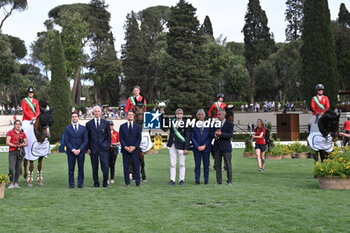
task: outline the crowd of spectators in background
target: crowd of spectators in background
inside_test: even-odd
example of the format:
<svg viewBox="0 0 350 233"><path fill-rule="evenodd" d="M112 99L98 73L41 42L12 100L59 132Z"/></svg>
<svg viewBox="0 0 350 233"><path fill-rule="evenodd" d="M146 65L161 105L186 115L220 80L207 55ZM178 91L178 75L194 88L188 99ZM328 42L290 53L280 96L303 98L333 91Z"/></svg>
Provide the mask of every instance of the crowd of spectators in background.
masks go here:
<svg viewBox="0 0 350 233"><path fill-rule="evenodd" d="M275 102L275 101L265 101L261 104L257 102L248 104L248 103L243 104L240 106L241 112L270 112L281 111L288 112L298 111L296 110L302 111L307 114L308 110L306 104L302 103L297 106L296 105L295 103L290 103L287 101L283 107L280 102L276 103Z"/></svg>

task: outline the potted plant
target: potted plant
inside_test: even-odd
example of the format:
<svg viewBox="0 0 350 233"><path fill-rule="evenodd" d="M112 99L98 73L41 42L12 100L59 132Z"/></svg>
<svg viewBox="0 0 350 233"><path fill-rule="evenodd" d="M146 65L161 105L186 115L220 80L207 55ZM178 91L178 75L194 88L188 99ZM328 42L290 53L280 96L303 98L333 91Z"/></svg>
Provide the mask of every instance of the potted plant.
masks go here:
<svg viewBox="0 0 350 233"><path fill-rule="evenodd" d="M301 145L300 151L297 151L297 158L304 159L309 158L312 152L312 150L309 146L305 145Z"/></svg>
<svg viewBox="0 0 350 233"><path fill-rule="evenodd" d="M334 151L330 154L328 159L324 160L323 163L316 162L313 168L313 173L318 179L319 183L319 187L325 189L350 189L350 152L347 148L344 152L341 148L335 147Z"/></svg>
<svg viewBox="0 0 350 233"><path fill-rule="evenodd" d="M59 153L59 149L60 143L56 142L58 143L55 143L55 145L51 150L52 153Z"/></svg>
<svg viewBox="0 0 350 233"><path fill-rule="evenodd" d="M254 151L252 140L246 140L245 145L245 150L244 148L243 156L246 158L254 158L256 157L255 150Z"/></svg>
<svg viewBox="0 0 350 233"><path fill-rule="evenodd" d="M293 150L291 146L287 145L283 145L282 148L283 155L282 153L282 159L291 159L292 157Z"/></svg>
<svg viewBox="0 0 350 233"><path fill-rule="evenodd" d="M8 176L6 175L0 174L0 199L4 198L4 193L6 184L9 182Z"/></svg>
<svg viewBox="0 0 350 233"><path fill-rule="evenodd" d="M279 143L275 143L274 147L272 148L271 149L269 153L268 154L267 158L270 159L280 159L282 158L283 150L283 146Z"/></svg>

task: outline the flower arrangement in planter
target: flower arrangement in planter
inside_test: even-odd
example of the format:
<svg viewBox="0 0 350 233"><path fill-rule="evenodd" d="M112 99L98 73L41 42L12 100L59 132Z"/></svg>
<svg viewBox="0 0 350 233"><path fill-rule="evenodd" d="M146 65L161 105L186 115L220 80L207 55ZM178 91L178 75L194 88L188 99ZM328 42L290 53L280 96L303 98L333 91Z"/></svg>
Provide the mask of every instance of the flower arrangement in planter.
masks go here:
<svg viewBox="0 0 350 233"><path fill-rule="evenodd" d="M335 147L333 152L328 156L330 157L322 162L324 163L316 162L313 168L313 174L318 178L319 182L319 187L327 189L350 189L350 152L347 146L344 151L339 147Z"/></svg>
<svg viewBox="0 0 350 233"><path fill-rule="evenodd" d="M246 140L245 143L245 147L243 155L246 158L254 158L256 157L255 150L254 151L252 140Z"/></svg>
<svg viewBox="0 0 350 233"><path fill-rule="evenodd" d="M271 149L269 153L268 154L268 159L281 159L283 154L283 146L279 143L275 143L274 147L272 148Z"/></svg>
<svg viewBox="0 0 350 233"><path fill-rule="evenodd" d="M296 141L296 142L290 145L289 144L290 149L294 155L293 157L296 158L308 158L311 153L310 152L311 148L309 146L299 143L299 141Z"/></svg>
<svg viewBox="0 0 350 233"><path fill-rule="evenodd" d="M51 150L52 153L59 153L59 149L60 143L56 142L58 143L55 143L55 145Z"/></svg>
<svg viewBox="0 0 350 233"><path fill-rule="evenodd" d="M283 159L291 159L292 157L292 155L294 151L291 146L292 145L283 145L282 148L283 153L282 156Z"/></svg>
<svg viewBox="0 0 350 233"><path fill-rule="evenodd" d="M7 175L0 174L0 199L4 198L4 192L6 184L9 182L9 179Z"/></svg>

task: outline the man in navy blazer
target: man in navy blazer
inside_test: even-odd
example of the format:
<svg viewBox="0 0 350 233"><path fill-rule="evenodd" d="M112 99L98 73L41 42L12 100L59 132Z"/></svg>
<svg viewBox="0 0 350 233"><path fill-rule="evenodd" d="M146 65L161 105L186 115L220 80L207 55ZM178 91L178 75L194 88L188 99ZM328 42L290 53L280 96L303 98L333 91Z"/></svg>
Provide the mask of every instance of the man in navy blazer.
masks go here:
<svg viewBox="0 0 350 233"><path fill-rule="evenodd" d="M71 115L72 124L66 127L64 133L64 143L66 146L66 151L68 162L68 167L69 187L74 189L74 173L76 161L78 162L78 188L82 188L84 181L84 164L86 149L87 151L88 136L86 128L78 123L79 117L77 113L73 112Z"/></svg>
<svg viewBox="0 0 350 233"><path fill-rule="evenodd" d="M225 166L227 169L227 184L232 186L232 167L231 163L232 157L231 152L232 154L232 148L231 139L233 136L233 124L229 121L225 119L226 114L225 110L218 110L218 119L221 123L221 128L215 128L215 140L213 148L214 151L215 165L217 184L222 184L222 167L221 169L222 161L222 156L224 159Z"/></svg>
<svg viewBox="0 0 350 233"><path fill-rule="evenodd" d="M94 187L99 187L100 185L98 177L98 167L99 163L98 158L99 156L101 164L101 168L103 175L103 187L108 187L108 180L109 158L109 150L111 142L111 133L110 129L109 122L101 118L101 108L98 106L94 106L93 111L94 119L87 122L86 127L88 134L88 153L90 154L94 184Z"/></svg>
<svg viewBox="0 0 350 233"><path fill-rule="evenodd" d="M127 187L130 185L129 169L130 161L130 157L132 157L133 169L133 173L135 180L136 186L140 186L140 174L139 153L140 155L139 148L141 140L141 128L138 124L134 123L134 112L128 110L127 117L128 121L120 126L119 132L119 136L121 145L121 149L123 156L123 166L125 183Z"/></svg>
<svg viewBox="0 0 350 233"><path fill-rule="evenodd" d="M200 184L200 174L201 160L203 159L204 182L204 184L208 184L209 178L209 167L211 147L212 134L210 125L206 127L204 124L205 114L204 109L199 109L196 115L198 120L194 126L191 131L191 140L193 145L193 149L195 164L195 181L197 185Z"/></svg>

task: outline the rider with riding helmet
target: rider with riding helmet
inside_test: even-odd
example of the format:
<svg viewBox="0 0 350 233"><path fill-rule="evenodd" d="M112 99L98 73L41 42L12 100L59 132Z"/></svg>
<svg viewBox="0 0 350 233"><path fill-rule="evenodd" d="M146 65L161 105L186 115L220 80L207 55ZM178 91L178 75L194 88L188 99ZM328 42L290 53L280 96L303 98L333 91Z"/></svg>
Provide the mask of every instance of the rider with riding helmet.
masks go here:
<svg viewBox="0 0 350 233"><path fill-rule="evenodd" d="M310 127L313 121L315 121L321 116L328 110L330 109L330 104L329 100L327 96L323 95L324 89L325 89L323 84L317 84L316 87L317 95L312 98L311 103L311 109L313 113L312 117L310 118L309 127Z"/></svg>
<svg viewBox="0 0 350 233"><path fill-rule="evenodd" d="M212 117L212 112L214 109L214 113L213 118L217 119L217 114L218 110L223 109L221 110L225 110L226 106L227 105L223 102L224 100L224 94L220 93L217 96L218 101L213 103L210 109L209 108L208 117Z"/></svg>

